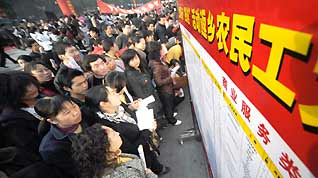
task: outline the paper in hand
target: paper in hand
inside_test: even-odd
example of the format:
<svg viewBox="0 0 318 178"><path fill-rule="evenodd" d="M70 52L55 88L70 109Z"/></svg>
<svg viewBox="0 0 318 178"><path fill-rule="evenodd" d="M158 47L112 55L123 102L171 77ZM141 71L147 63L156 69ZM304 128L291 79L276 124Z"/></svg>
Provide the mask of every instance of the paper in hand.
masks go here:
<svg viewBox="0 0 318 178"><path fill-rule="evenodd" d="M150 109L145 108L141 109L138 109L136 112L137 119L139 130L142 130L147 129L152 130L154 125L153 126L154 120L154 116L153 109Z"/></svg>
<svg viewBox="0 0 318 178"><path fill-rule="evenodd" d="M177 74L175 73L179 70L180 66L181 65L179 65L175 66L172 70L171 68L171 75Z"/></svg>
<svg viewBox="0 0 318 178"><path fill-rule="evenodd" d="M153 95L148 96L147 98L143 99L142 100L139 105L139 108L147 108L147 106L151 103L155 102L155 99Z"/></svg>

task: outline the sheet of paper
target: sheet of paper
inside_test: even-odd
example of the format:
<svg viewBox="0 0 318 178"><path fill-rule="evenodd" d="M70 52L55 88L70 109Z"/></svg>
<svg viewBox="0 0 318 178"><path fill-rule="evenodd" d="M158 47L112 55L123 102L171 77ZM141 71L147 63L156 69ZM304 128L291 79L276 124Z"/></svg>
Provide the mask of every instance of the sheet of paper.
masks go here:
<svg viewBox="0 0 318 178"><path fill-rule="evenodd" d="M147 129L151 130L153 129L154 117L153 109L141 108L143 109L138 109L136 112L137 119L139 130L142 130Z"/></svg>
<svg viewBox="0 0 318 178"><path fill-rule="evenodd" d="M148 96L147 98L143 99L142 100L140 103L139 108L147 108L148 104L149 104L155 101L155 99L153 95Z"/></svg>
<svg viewBox="0 0 318 178"><path fill-rule="evenodd" d="M146 163L143 149L142 145L139 145L138 150L140 158L144 163L145 167L146 170L147 166Z"/></svg>
<svg viewBox="0 0 318 178"><path fill-rule="evenodd" d="M171 70L171 75L177 74L176 73L180 67L178 64L177 66L176 66L172 69Z"/></svg>

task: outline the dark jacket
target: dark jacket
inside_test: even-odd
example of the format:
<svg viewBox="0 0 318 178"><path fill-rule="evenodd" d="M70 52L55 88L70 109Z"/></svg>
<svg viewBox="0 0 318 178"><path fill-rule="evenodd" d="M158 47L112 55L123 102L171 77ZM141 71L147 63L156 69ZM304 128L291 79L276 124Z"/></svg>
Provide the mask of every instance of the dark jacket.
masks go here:
<svg viewBox="0 0 318 178"><path fill-rule="evenodd" d="M87 79L89 88L100 85L103 85L105 83L105 79L103 78L97 78L93 75L92 75Z"/></svg>
<svg viewBox="0 0 318 178"><path fill-rule="evenodd" d="M6 166L7 172L12 173L32 164L41 159L40 155L38 151L38 148L40 144L41 140L40 136L38 134L38 125L40 121L31 114L26 111L18 109L4 108L0 116L0 133L1 147L7 147L11 146L16 148L17 154L14 160Z"/></svg>
<svg viewBox="0 0 318 178"><path fill-rule="evenodd" d="M173 94L173 81L170 75L171 75L170 70L168 66L163 64L161 61L154 60L150 60L149 63L150 68L153 73L153 77L158 89L160 93L164 93Z"/></svg>
<svg viewBox="0 0 318 178"><path fill-rule="evenodd" d="M31 52L29 55L34 59L32 60L41 60L45 66L49 69L55 74L56 74L59 66L61 62L60 61L56 54L55 54L52 52L39 53L35 52Z"/></svg>
<svg viewBox="0 0 318 178"><path fill-rule="evenodd" d="M119 50L124 48L128 46L128 36L124 34L119 34L121 35L117 36L115 42L119 49Z"/></svg>
<svg viewBox="0 0 318 178"><path fill-rule="evenodd" d="M155 37L156 39L154 40L160 40L160 43L166 43L168 42L167 31L166 26L159 23L157 23L155 27Z"/></svg>
<svg viewBox="0 0 318 178"><path fill-rule="evenodd" d="M113 34L112 36L105 35L107 34L103 32L101 35L101 38L104 40L108 40L114 42L115 42L115 40L117 36Z"/></svg>
<svg viewBox="0 0 318 178"><path fill-rule="evenodd" d="M53 168L55 174L59 175L63 175L63 177L74 178L75 178L79 177L79 173L77 168L76 163L72 158L72 152L71 154L72 147L71 140L70 140L73 134L68 134L64 133L59 129L55 126L51 125L50 131L47 133L43 139L39 148L39 152L40 152L42 158L46 164Z"/></svg>
<svg viewBox="0 0 318 178"><path fill-rule="evenodd" d="M131 94L135 97L144 99L152 94L155 98L155 102L149 104L148 107L150 109L154 109L154 112L155 118L159 118L163 116L161 116L162 105L156 90L155 89L152 83L152 78L151 80L150 74L140 72L130 67L127 67L125 71L126 76L127 80L127 88L130 94Z"/></svg>
<svg viewBox="0 0 318 178"><path fill-rule="evenodd" d="M145 98L151 95L155 92L155 90L152 84L150 75L146 73L143 73L131 67L126 67L125 73L127 80L127 87L129 91L133 96L144 99Z"/></svg>
<svg viewBox="0 0 318 178"><path fill-rule="evenodd" d="M140 59L140 66L139 66L142 70L143 71L148 74L150 74L150 71L148 65L147 56L145 52L139 49L135 49L138 54L138 55Z"/></svg>
<svg viewBox="0 0 318 178"><path fill-rule="evenodd" d="M45 97L46 96L51 97L59 94L59 92L55 87L54 82L54 78L53 80L46 82L40 84L40 89L39 87L40 95L41 97Z"/></svg>
<svg viewBox="0 0 318 178"><path fill-rule="evenodd" d="M64 95L64 93L60 83L58 79L59 79L60 73L63 71L68 70L68 67L66 66L62 63L61 62L60 66L59 70L58 70L54 79L54 85L57 90L60 94Z"/></svg>

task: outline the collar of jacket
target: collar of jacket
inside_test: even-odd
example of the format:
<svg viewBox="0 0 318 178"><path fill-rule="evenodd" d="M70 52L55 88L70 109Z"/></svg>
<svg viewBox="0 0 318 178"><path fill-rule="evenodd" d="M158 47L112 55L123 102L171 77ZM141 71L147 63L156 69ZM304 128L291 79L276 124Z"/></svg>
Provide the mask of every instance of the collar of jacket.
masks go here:
<svg viewBox="0 0 318 178"><path fill-rule="evenodd" d="M75 133L65 133L60 129L57 127L53 125L51 125L50 132L52 132L53 136L58 140L61 140Z"/></svg>

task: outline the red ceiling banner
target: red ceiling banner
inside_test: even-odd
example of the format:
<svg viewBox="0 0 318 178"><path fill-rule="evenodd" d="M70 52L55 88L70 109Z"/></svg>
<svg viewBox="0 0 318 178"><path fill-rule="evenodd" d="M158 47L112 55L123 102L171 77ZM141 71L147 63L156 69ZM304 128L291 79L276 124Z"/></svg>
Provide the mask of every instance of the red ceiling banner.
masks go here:
<svg viewBox="0 0 318 178"><path fill-rule="evenodd" d="M120 14L118 13L125 14L138 14L150 12L150 11L155 10L161 8L161 4L160 0L153 0L147 3L140 7L132 9L128 9L130 10L120 8L113 6L110 4L106 3L101 0L97 0L97 4L101 13L116 14Z"/></svg>
<svg viewBox="0 0 318 178"><path fill-rule="evenodd" d="M63 15L68 16L73 14L76 15L76 13L73 5L71 1L72 0L56 0L56 1L58 4L63 14Z"/></svg>
<svg viewBox="0 0 318 178"><path fill-rule="evenodd" d="M72 14L71 10L70 10L68 5L65 0L56 0L57 3L61 10L63 14L64 15L68 16Z"/></svg>

